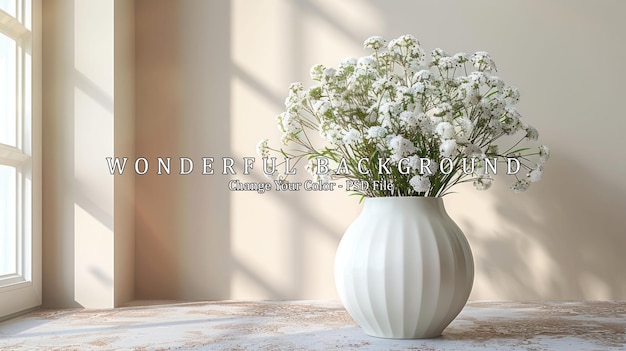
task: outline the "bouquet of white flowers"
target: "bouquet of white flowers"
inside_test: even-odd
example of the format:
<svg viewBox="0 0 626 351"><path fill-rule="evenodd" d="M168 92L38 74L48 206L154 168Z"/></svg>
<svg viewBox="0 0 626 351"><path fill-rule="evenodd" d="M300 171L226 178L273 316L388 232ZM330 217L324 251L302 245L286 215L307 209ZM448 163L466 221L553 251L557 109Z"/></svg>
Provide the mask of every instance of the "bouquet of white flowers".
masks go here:
<svg viewBox="0 0 626 351"><path fill-rule="evenodd" d="M497 67L489 54L481 51L473 54L459 53L451 56L441 49L433 50L428 61L418 41L412 35L404 35L387 43L382 37L374 36L364 41L364 47L374 51L371 55L358 58L346 58L335 68L318 65L311 68L311 78L320 83L306 90L301 83L292 83L285 105L287 109L277 117L285 148L271 148L267 139L261 141L257 148L261 156L268 157L275 151L294 163L307 160L307 169L320 181L342 178L367 182L384 182L392 187L360 187L355 192L367 197L398 196L424 196L439 197L447 194L453 185L471 181L478 190L490 188L498 164L506 164L508 173L516 179L511 189L517 192L525 191L531 183L539 180L550 151L546 146L522 147L521 143L538 140L537 129L522 122L520 114L514 106L520 98L519 89L505 84L503 80L493 74ZM518 142L510 142L506 149L496 144L502 137L520 134ZM312 132L320 134L324 141L320 141ZM279 175L280 180L286 181L285 175Z"/></svg>

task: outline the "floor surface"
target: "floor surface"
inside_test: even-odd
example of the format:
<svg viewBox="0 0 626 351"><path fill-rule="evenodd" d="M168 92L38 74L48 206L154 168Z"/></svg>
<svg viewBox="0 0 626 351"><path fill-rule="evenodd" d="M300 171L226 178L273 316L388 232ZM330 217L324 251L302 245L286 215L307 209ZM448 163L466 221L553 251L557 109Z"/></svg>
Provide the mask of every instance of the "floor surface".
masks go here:
<svg viewBox="0 0 626 351"><path fill-rule="evenodd" d="M116 309L98 310L67 309L61 310L40 310L0 323L0 350L253 350L537 350L626 350L626 302L589 302L571 303L555 302L533 303L491 302L470 302L440 338L425 340L395 340L375 338L365 335L338 303L325 301L253 302L227 301L214 302L160 303L140 301L130 306Z"/></svg>

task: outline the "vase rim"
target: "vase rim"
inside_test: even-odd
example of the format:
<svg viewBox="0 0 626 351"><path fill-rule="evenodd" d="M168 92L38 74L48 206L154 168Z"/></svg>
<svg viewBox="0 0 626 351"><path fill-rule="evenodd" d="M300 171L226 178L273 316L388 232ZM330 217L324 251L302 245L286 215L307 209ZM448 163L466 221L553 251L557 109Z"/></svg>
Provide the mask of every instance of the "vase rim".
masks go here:
<svg viewBox="0 0 626 351"><path fill-rule="evenodd" d="M433 197L411 196L390 196L388 197L366 197L363 205L371 204L368 206L381 206L398 205L402 206L411 204L416 205L420 205L440 207L444 206L444 202L442 197Z"/></svg>
<svg viewBox="0 0 626 351"><path fill-rule="evenodd" d="M422 199L428 201L444 200L443 199L442 197L435 197L415 196L384 196L382 197L366 197L365 200L373 200L394 199Z"/></svg>

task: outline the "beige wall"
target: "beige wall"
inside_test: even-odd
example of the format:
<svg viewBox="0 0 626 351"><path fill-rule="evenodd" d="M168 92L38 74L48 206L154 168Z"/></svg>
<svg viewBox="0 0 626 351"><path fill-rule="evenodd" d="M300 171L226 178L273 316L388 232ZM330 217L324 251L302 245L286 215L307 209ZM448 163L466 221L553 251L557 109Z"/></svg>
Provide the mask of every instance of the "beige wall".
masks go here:
<svg viewBox="0 0 626 351"><path fill-rule="evenodd" d="M43 2L43 231L43 304L48 307L65 306L112 307L131 300L134 295L134 178L132 174L112 177L106 170L105 158L117 154L134 156L134 108L133 5L124 0L50 0Z"/></svg>
<svg viewBox="0 0 626 351"><path fill-rule="evenodd" d="M133 26L132 2L101 2L45 0L44 5L44 164L44 243L44 303L48 305L111 305L131 298L206 299L307 299L336 298L332 268L335 250L342 233L361 210L355 199L343 193L251 193L227 191L229 176L200 174L201 157L231 157L255 156L255 144L262 136L280 140L273 117L279 113L290 81L308 81L308 69L317 62L332 65L345 56L364 55L360 42L375 33L390 38L406 33L415 34L428 50L439 46L451 52L487 50L494 56L501 76L523 92L519 107L527 122L536 126L553 153L543 181L521 196L509 193L503 180L485 194L465 188L446 198L449 211L466 233L474 251L477 272L471 299L625 299L626 293L623 211L626 205L625 167L619 155L626 145L621 134L626 125L619 108L625 72L626 49L620 42L626 27L620 16L626 10L624 2L520 1L268 1L136 0L134 10L135 37L123 34ZM145 175L126 178L109 176L103 159L110 155L149 158L151 170ZM156 175L156 157L172 157L172 173L178 172L178 157L191 157L197 170L189 175ZM134 46L135 74L131 71ZM116 12L127 5L125 14Z"/></svg>
<svg viewBox="0 0 626 351"><path fill-rule="evenodd" d="M466 188L446 198L449 211L466 233L475 253L476 277L472 299L626 299L626 278L621 267L626 266L624 226L621 213L626 206L625 165L619 160L625 144L621 134L626 125L619 108L625 72L621 67L626 55L620 39L626 28L620 16L626 9L624 2L520 1L262 1L242 0L230 2L140 0L136 1L137 154L148 158L189 156L197 160L204 156L255 156L255 143L264 136L279 140L273 117L279 113L290 81L308 81L308 70L314 63L334 64L342 57L364 55L361 42L374 33L390 38L409 32L417 36L428 51L440 46L449 52L487 50L494 56L502 77L522 90L520 109L528 123L535 125L553 152L543 181L521 196L508 192L506 178L485 194ZM335 249L343 231L359 212L359 204L343 193L238 193L226 191L228 176L202 174L159 176L152 172L137 178L137 236L136 297L195 299L300 299L335 298L332 267Z"/></svg>
<svg viewBox="0 0 626 351"><path fill-rule="evenodd" d="M147 174L136 176L136 298L201 299L228 299L231 295L229 280L232 268L231 258L231 201L222 176L202 176L196 171L189 175L178 175L178 157L187 157L197 160L202 157L228 155L231 150L229 33L229 2L201 1L136 1L136 156L148 158L151 167L156 168L156 157L172 157L172 175L157 175L153 168Z"/></svg>
<svg viewBox="0 0 626 351"><path fill-rule="evenodd" d="M114 44L114 149L115 155L133 158L135 154L135 44L134 40L135 22L134 3L126 0L114 0L113 6ZM114 176L114 245L113 249L114 261L114 305L118 306L134 299L135 277L135 177L131 174L124 174Z"/></svg>

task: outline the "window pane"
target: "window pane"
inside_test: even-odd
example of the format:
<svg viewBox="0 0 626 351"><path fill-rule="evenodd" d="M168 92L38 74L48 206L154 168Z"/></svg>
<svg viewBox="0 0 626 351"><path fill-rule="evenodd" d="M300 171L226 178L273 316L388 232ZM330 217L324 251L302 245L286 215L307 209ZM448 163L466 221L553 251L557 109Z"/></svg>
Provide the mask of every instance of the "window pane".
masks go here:
<svg viewBox="0 0 626 351"><path fill-rule="evenodd" d="M22 24L30 31L32 31L32 1L30 0L27 0L23 1L24 10L23 14L24 18Z"/></svg>
<svg viewBox="0 0 626 351"><path fill-rule="evenodd" d="M17 185L16 178L16 168L4 165L0 165L0 275L17 273L16 261L17 257L16 217L17 213L16 190Z"/></svg>
<svg viewBox="0 0 626 351"><path fill-rule="evenodd" d="M16 75L17 71L16 58L17 49L16 42L12 39L1 33L0 34L0 143L11 145L16 147L16 128L17 124L16 107Z"/></svg>
<svg viewBox="0 0 626 351"><path fill-rule="evenodd" d="M11 16L16 17L16 0L0 0L0 9L6 12L11 15Z"/></svg>

